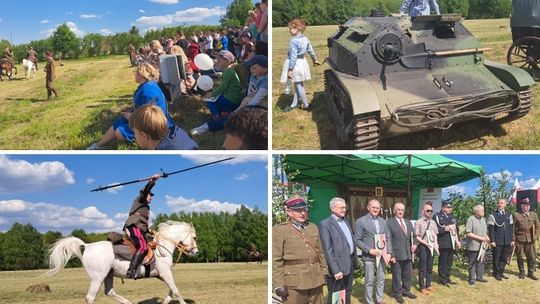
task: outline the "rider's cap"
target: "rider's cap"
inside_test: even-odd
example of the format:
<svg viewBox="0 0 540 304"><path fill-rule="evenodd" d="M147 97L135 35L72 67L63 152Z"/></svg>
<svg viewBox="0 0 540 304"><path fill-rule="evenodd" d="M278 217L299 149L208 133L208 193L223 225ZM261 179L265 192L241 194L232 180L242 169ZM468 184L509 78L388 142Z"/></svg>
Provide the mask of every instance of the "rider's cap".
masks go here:
<svg viewBox="0 0 540 304"><path fill-rule="evenodd" d="M295 197L288 200L287 200L286 204L287 208L292 209L298 209L307 208L307 205L303 198L299 197Z"/></svg>

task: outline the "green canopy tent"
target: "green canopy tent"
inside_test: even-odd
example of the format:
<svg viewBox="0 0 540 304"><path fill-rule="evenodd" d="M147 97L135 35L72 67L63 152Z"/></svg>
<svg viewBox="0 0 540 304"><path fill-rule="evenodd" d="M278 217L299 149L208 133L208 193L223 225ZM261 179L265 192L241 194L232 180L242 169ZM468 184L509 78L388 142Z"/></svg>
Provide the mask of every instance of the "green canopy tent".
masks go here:
<svg viewBox="0 0 540 304"><path fill-rule="evenodd" d="M329 212L328 202L333 197L338 195L338 186L343 185L359 185L407 188L407 201L413 202L413 217L418 213L418 204L419 188L445 187L461 183L480 176L481 166L464 163L439 155L428 154L422 155L382 155L366 154L344 155L296 155L290 154L285 156L286 171L290 181L303 183L310 187L309 198L311 202L310 217L311 221L318 222L328 216Z"/></svg>

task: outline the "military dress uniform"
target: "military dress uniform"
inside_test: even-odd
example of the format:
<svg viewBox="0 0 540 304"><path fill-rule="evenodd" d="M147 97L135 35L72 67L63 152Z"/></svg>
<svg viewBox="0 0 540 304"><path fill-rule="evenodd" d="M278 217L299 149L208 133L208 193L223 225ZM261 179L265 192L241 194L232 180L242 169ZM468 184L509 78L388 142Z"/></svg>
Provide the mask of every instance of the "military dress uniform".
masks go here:
<svg viewBox="0 0 540 304"><path fill-rule="evenodd" d="M452 242L451 236L449 231L445 231L445 227L451 225L455 225L456 229L456 242L459 236L459 231L456 218L451 214L445 214L442 210L433 216L433 219L436 223L438 232L437 237L439 249L440 254L438 260L438 271L439 281L442 285L455 284L450 278L450 271L452 266L454 253L454 248ZM447 205L451 206L450 204Z"/></svg>
<svg viewBox="0 0 540 304"><path fill-rule="evenodd" d="M537 214L533 211L529 211L527 212L518 212L514 214L515 223L514 230L516 245L516 253L520 274L520 278L524 278L524 265L523 256L525 255L527 259L528 269L528 277L535 280L539 279L534 275L535 269L535 241L538 236L540 226Z"/></svg>
<svg viewBox="0 0 540 304"><path fill-rule="evenodd" d="M323 290L322 288L325 283L325 275L328 271L319 236L319 230L315 224L307 223L302 225L296 224L290 221L274 226L272 230L272 261L272 278L274 288L285 287L288 291L288 297L282 303L303 304L323 304Z"/></svg>
<svg viewBox="0 0 540 304"><path fill-rule="evenodd" d="M501 280L501 278L509 278L504 275L505 268L507 261L511 242L514 242L513 228L514 222L512 214L503 209L494 211L489 217L487 222L488 228L488 234L491 242L497 244L493 249L493 257L492 261L493 265L493 275L497 280Z"/></svg>

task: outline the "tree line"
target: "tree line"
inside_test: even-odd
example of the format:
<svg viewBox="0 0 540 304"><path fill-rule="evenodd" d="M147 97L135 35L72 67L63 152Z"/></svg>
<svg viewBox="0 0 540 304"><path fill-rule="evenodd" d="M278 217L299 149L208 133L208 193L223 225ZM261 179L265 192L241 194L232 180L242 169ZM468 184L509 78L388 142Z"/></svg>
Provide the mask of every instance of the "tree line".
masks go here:
<svg viewBox="0 0 540 304"><path fill-rule="evenodd" d="M387 16L393 13L398 13L403 0L308 0L304 1L292 0L274 0L272 4L273 14L272 24L276 27L280 27L287 26L288 21L298 17L307 20L310 25L317 25L342 24L352 17L359 16L368 16L374 8L382 9ZM469 19L508 18L511 12L511 0L447 0L443 1L438 1L441 13L446 14L454 13L459 14Z"/></svg>
<svg viewBox="0 0 540 304"><path fill-rule="evenodd" d="M199 253L197 257L182 257L181 262L238 262L245 261L249 250L256 247L266 260L268 252L267 215L256 209L252 210L243 206L233 214L222 212L218 214L214 213L186 213L158 214L152 224L157 227L162 222L169 220L181 221L193 223L197 234ZM49 231L42 234L30 224L14 223L9 230L0 234L0 270L24 270L48 268L47 259L47 253L52 244L64 236L59 231ZM106 240L108 233L88 233L83 229L75 229L69 234L89 243ZM72 259L66 267L81 267L81 262L77 259ZM179 252L175 252L175 260Z"/></svg>
<svg viewBox="0 0 540 304"><path fill-rule="evenodd" d="M220 20L221 25L196 25L186 26L166 27L159 29L150 30L140 35L138 27L132 26L130 30L126 32L117 33L113 35L103 35L99 33L90 33L81 38L77 37L66 24L59 25L53 35L46 39L36 40L26 44L12 45L7 39L0 39L0 51L2 51L7 47L12 48L16 60L20 62L27 57L27 52L32 46L37 54L40 61L45 60L45 55L47 51L52 51L60 55L62 59L67 58L75 58L125 54L128 46L131 43L138 48L148 43L152 40L159 40L163 37L169 38L174 37L178 30L183 31L187 36L196 33L221 30L225 27L243 26L248 15L248 11L253 7L251 0L234 0L227 8L225 13Z"/></svg>

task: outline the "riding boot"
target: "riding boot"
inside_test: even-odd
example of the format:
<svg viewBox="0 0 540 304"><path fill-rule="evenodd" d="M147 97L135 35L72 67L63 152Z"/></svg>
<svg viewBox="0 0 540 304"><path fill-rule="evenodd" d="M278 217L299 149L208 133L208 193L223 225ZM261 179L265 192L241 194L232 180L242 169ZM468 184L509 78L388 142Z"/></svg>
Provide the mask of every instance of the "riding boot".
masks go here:
<svg viewBox="0 0 540 304"><path fill-rule="evenodd" d="M525 278L524 263L523 259L517 259L518 266L519 270L519 277L520 279L524 279Z"/></svg>
<svg viewBox="0 0 540 304"><path fill-rule="evenodd" d="M538 276L537 278L534 273L535 271L535 260L533 259L529 259L527 260L528 270L528 277L534 280L538 280Z"/></svg>
<svg viewBox="0 0 540 304"><path fill-rule="evenodd" d="M137 275L137 270L139 266L142 262L145 256L145 252L136 252L133 256L126 274L127 278L132 278L136 280L138 278Z"/></svg>

